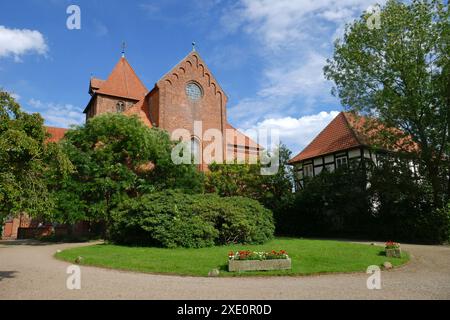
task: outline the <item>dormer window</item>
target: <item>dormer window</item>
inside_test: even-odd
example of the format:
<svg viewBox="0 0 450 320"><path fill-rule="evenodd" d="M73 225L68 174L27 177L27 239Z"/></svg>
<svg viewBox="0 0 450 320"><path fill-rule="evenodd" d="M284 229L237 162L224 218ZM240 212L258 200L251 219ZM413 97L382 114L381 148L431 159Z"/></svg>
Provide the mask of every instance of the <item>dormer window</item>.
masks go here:
<svg viewBox="0 0 450 320"><path fill-rule="evenodd" d="M116 108L118 113L121 113L125 111L125 103L122 101L118 101L120 102L117 102Z"/></svg>

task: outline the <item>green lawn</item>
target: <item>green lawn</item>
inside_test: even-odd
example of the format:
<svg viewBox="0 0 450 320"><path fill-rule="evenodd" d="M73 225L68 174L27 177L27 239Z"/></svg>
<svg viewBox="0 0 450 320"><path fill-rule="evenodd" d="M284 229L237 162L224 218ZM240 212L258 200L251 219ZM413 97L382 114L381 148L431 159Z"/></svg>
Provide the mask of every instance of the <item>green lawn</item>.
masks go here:
<svg viewBox="0 0 450 320"><path fill-rule="evenodd" d="M237 245L195 249L169 249L146 247L130 247L105 244L69 249L56 254L57 258L73 263L78 256L83 257L81 264L95 266L125 270L153 273L201 276L206 276L211 269L218 268L222 276L289 275L306 275L320 273L345 272L364 272L369 265L381 265L386 261L390 261L395 267L405 263L410 259L406 253L401 259L395 258L386 258L383 247L334 241L314 240L287 238L277 238L263 245ZM259 251L286 250L292 260L292 270L286 271L232 273L227 272L228 252L245 249Z"/></svg>

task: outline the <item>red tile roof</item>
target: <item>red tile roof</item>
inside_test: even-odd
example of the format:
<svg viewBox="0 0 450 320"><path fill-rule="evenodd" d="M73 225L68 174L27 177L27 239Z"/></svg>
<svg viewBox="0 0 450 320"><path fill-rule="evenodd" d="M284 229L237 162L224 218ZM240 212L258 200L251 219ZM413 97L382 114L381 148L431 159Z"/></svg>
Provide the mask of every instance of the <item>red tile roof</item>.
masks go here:
<svg viewBox="0 0 450 320"><path fill-rule="evenodd" d="M123 56L116 65L106 81L102 82L97 79L93 79L92 85L100 87L97 93L132 99L135 100L140 100L144 98L148 91L145 86L138 77L126 59Z"/></svg>
<svg viewBox="0 0 450 320"><path fill-rule="evenodd" d="M226 129L233 130L234 130L235 136L234 142L233 140L232 143L228 142L227 143L235 145L239 145L238 142L245 141L244 143L245 143L244 147L246 147L258 149L263 150L261 149L265 149L250 138L239 131L232 126L231 124L227 123L226 125Z"/></svg>
<svg viewBox="0 0 450 320"><path fill-rule="evenodd" d="M50 136L47 140L47 142L57 142L61 140L64 136L68 129L63 128L51 127L47 127L49 126L45 127L48 134L49 132Z"/></svg>
<svg viewBox="0 0 450 320"><path fill-rule="evenodd" d="M101 79L95 78L91 78L90 83L90 88L96 91L96 90L100 89L105 82L106 81Z"/></svg>
<svg viewBox="0 0 450 320"><path fill-rule="evenodd" d="M413 143L411 138L407 136L405 137L402 131L397 129L391 129L392 132L399 135L399 139L393 145L387 146L385 141L377 134L380 130L376 129L384 126L375 119L370 119L366 117L358 116L353 113L347 112L341 112L318 134L314 140L297 155L288 162L294 163L320 156L362 146L376 146L380 149L395 151L405 150L406 143L406 149L410 152L417 150L417 145ZM369 120L373 122L368 126ZM375 126L372 124L375 120Z"/></svg>

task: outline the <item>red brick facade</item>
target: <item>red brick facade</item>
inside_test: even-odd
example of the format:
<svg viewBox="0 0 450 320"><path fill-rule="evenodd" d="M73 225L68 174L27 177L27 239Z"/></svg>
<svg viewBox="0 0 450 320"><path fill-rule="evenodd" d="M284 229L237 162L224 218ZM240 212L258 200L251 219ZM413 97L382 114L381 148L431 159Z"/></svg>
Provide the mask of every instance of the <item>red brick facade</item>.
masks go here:
<svg viewBox="0 0 450 320"><path fill-rule="evenodd" d="M228 124L226 108L227 102L227 96L204 62L196 51L193 51L160 79L151 91L147 91L126 59L122 57L106 81L94 78L91 80L90 87L91 100L85 110L87 120L99 114L110 112L122 112L126 114L137 114L145 124L162 128L171 134L178 129L184 129L189 130L191 137L197 139L203 151L212 142L203 140L205 130L214 129L221 131L223 139L221 150L224 159L231 158L247 159L257 157L260 146ZM198 90L195 97L188 95L190 84L194 84L194 89ZM201 130L194 130L195 121L200 121L202 125ZM237 137L226 140L227 129ZM208 163L202 159L201 169L206 171Z"/></svg>

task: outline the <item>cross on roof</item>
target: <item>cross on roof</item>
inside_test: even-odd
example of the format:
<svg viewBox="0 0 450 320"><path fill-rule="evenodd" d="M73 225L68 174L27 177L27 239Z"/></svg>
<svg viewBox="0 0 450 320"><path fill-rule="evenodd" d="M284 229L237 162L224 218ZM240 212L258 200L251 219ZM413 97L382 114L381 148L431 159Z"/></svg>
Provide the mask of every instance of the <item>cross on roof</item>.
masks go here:
<svg viewBox="0 0 450 320"><path fill-rule="evenodd" d="M124 42L122 42L122 57L126 57L125 56L126 43Z"/></svg>

